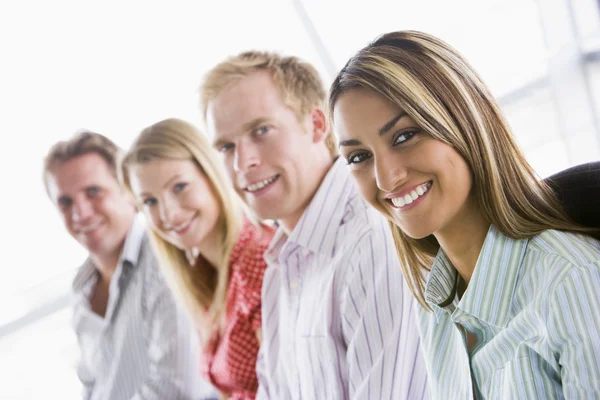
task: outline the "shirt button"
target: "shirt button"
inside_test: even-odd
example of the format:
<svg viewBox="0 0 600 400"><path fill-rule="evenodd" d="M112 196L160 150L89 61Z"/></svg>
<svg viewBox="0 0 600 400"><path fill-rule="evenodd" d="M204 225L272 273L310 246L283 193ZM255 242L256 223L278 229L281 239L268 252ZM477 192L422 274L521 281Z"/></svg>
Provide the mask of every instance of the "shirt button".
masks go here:
<svg viewBox="0 0 600 400"><path fill-rule="evenodd" d="M296 280L291 280L289 283L289 287L291 290L295 290L296 289L298 285L298 281Z"/></svg>

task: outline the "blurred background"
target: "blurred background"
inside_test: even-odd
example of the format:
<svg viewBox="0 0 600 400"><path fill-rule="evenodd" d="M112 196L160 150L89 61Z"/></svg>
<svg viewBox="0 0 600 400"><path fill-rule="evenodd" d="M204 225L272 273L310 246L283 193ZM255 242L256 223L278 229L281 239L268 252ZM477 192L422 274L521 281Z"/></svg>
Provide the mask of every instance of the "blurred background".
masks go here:
<svg viewBox="0 0 600 400"><path fill-rule="evenodd" d="M416 29L435 34L461 51L480 73L499 100L523 150L541 178L579 163L600 159L600 0L474 0L436 1L338 0L100 1L55 1L8 0L0 2L0 129L7 142L0 149L0 177L3 187L0 203L3 228L0 297L0 399L77 399L80 389L74 370L78 350L70 325L70 284L76 270L87 254L67 235L55 210L45 194L41 178L42 160L50 145L84 127L106 135L125 148L142 128L166 117L183 118L203 127L198 104L198 87L204 72L227 56L249 49L268 49L302 57L316 65L327 85L350 56L377 36L391 30Z"/></svg>

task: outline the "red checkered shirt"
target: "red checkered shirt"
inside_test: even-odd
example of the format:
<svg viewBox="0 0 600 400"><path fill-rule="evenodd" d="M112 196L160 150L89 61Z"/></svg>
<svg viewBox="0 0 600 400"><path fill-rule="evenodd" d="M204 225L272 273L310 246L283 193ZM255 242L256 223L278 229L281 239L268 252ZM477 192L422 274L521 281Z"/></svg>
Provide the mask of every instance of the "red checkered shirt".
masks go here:
<svg viewBox="0 0 600 400"><path fill-rule="evenodd" d="M227 295L227 309L226 324L220 335L216 334L205 348L201 360L201 373L221 392L230 394L230 399L244 400L255 399L258 383L256 372L256 360L260 344L255 333L261 328L261 290L264 272L267 266L263 256L274 234L274 230L267 226L262 226L262 232L245 219L240 237L232 251L230 259L231 274Z"/></svg>

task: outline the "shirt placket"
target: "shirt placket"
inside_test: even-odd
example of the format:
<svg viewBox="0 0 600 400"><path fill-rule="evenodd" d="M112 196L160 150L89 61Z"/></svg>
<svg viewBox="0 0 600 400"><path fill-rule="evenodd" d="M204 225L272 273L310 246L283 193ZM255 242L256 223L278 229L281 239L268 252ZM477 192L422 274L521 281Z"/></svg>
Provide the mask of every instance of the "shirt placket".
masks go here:
<svg viewBox="0 0 600 400"><path fill-rule="evenodd" d="M119 269L118 267L111 280L109 288L109 296L107 308L105 315L105 319L107 323L107 326L111 324L109 322L114 318L114 315L118 306L122 290L123 291L129 277L129 266L127 262L122 262Z"/></svg>
<svg viewBox="0 0 600 400"><path fill-rule="evenodd" d="M301 254L301 249L297 247L293 249L288 248L286 250L287 256L281 261L288 267L283 269L284 273L283 275L287 302L287 307L286 312L288 321L287 328L287 332L291 339L288 343L294 343L294 345L289 347L288 351L292 353L288 361L291 365L289 369L291 373L288 378L292 380L290 387L296 389L292 395L295 398L302 398L300 374L299 373L299 363L297 346L298 330L298 322L301 298L302 282L300 259L302 259Z"/></svg>
<svg viewBox="0 0 600 400"><path fill-rule="evenodd" d="M455 334L460 335L462 344L462 347L459 356L458 365L459 363L461 369L465 368L465 375L469 377L469 382L471 390L471 394L470 398L476 399L483 398L479 393L476 382L474 378L471 366L471 359L467 342L467 331L463 324L468 323L468 316L460 308L456 308L451 318L454 323ZM480 343L477 343L473 350L476 350ZM455 300L454 304L456 306L457 301Z"/></svg>
<svg viewBox="0 0 600 400"><path fill-rule="evenodd" d="M295 328L294 332L295 338L299 338L307 329L301 325L299 321L300 317L300 308L304 307L305 310L309 308L311 299L307 299L303 294L305 285L311 274L312 260L312 254L307 248L300 248L297 253L295 260L296 267L294 269L294 273L290 282L290 292L294 293L296 307ZM299 357L300 351L306 351L299 348L299 340L294 341L296 349L295 354L296 365L298 366L296 375L298 380L297 385L299 398L307 398L302 390L306 391L311 384L305 382L303 386L302 376L301 372L305 375L306 369L305 361Z"/></svg>

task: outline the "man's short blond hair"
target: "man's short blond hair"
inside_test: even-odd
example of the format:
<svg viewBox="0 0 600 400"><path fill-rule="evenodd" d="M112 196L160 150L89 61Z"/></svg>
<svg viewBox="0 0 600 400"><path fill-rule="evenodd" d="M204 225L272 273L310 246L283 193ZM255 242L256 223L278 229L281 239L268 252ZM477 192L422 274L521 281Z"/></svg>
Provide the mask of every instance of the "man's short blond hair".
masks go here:
<svg viewBox="0 0 600 400"><path fill-rule="evenodd" d="M262 51L247 51L229 58L212 68L205 76L200 89L201 93L201 104L203 116L206 120L208 106L227 86L240 80L255 72L262 71L268 72L280 90L285 104L295 112L300 121L307 116L314 108L325 108L326 92L322 79L316 69L310 64L294 56L283 56L277 53ZM337 145L336 138L330 128L325 143L333 157L337 155Z"/></svg>
<svg viewBox="0 0 600 400"><path fill-rule="evenodd" d="M44 160L43 179L47 190L47 181L48 175L52 173L52 169L57 165L65 163L77 157L88 154L97 154L103 158L106 162L110 172L117 178L117 163L122 154L121 149L112 141L106 137L100 134L86 130L78 132L68 140L60 141L54 144L49 151Z"/></svg>

